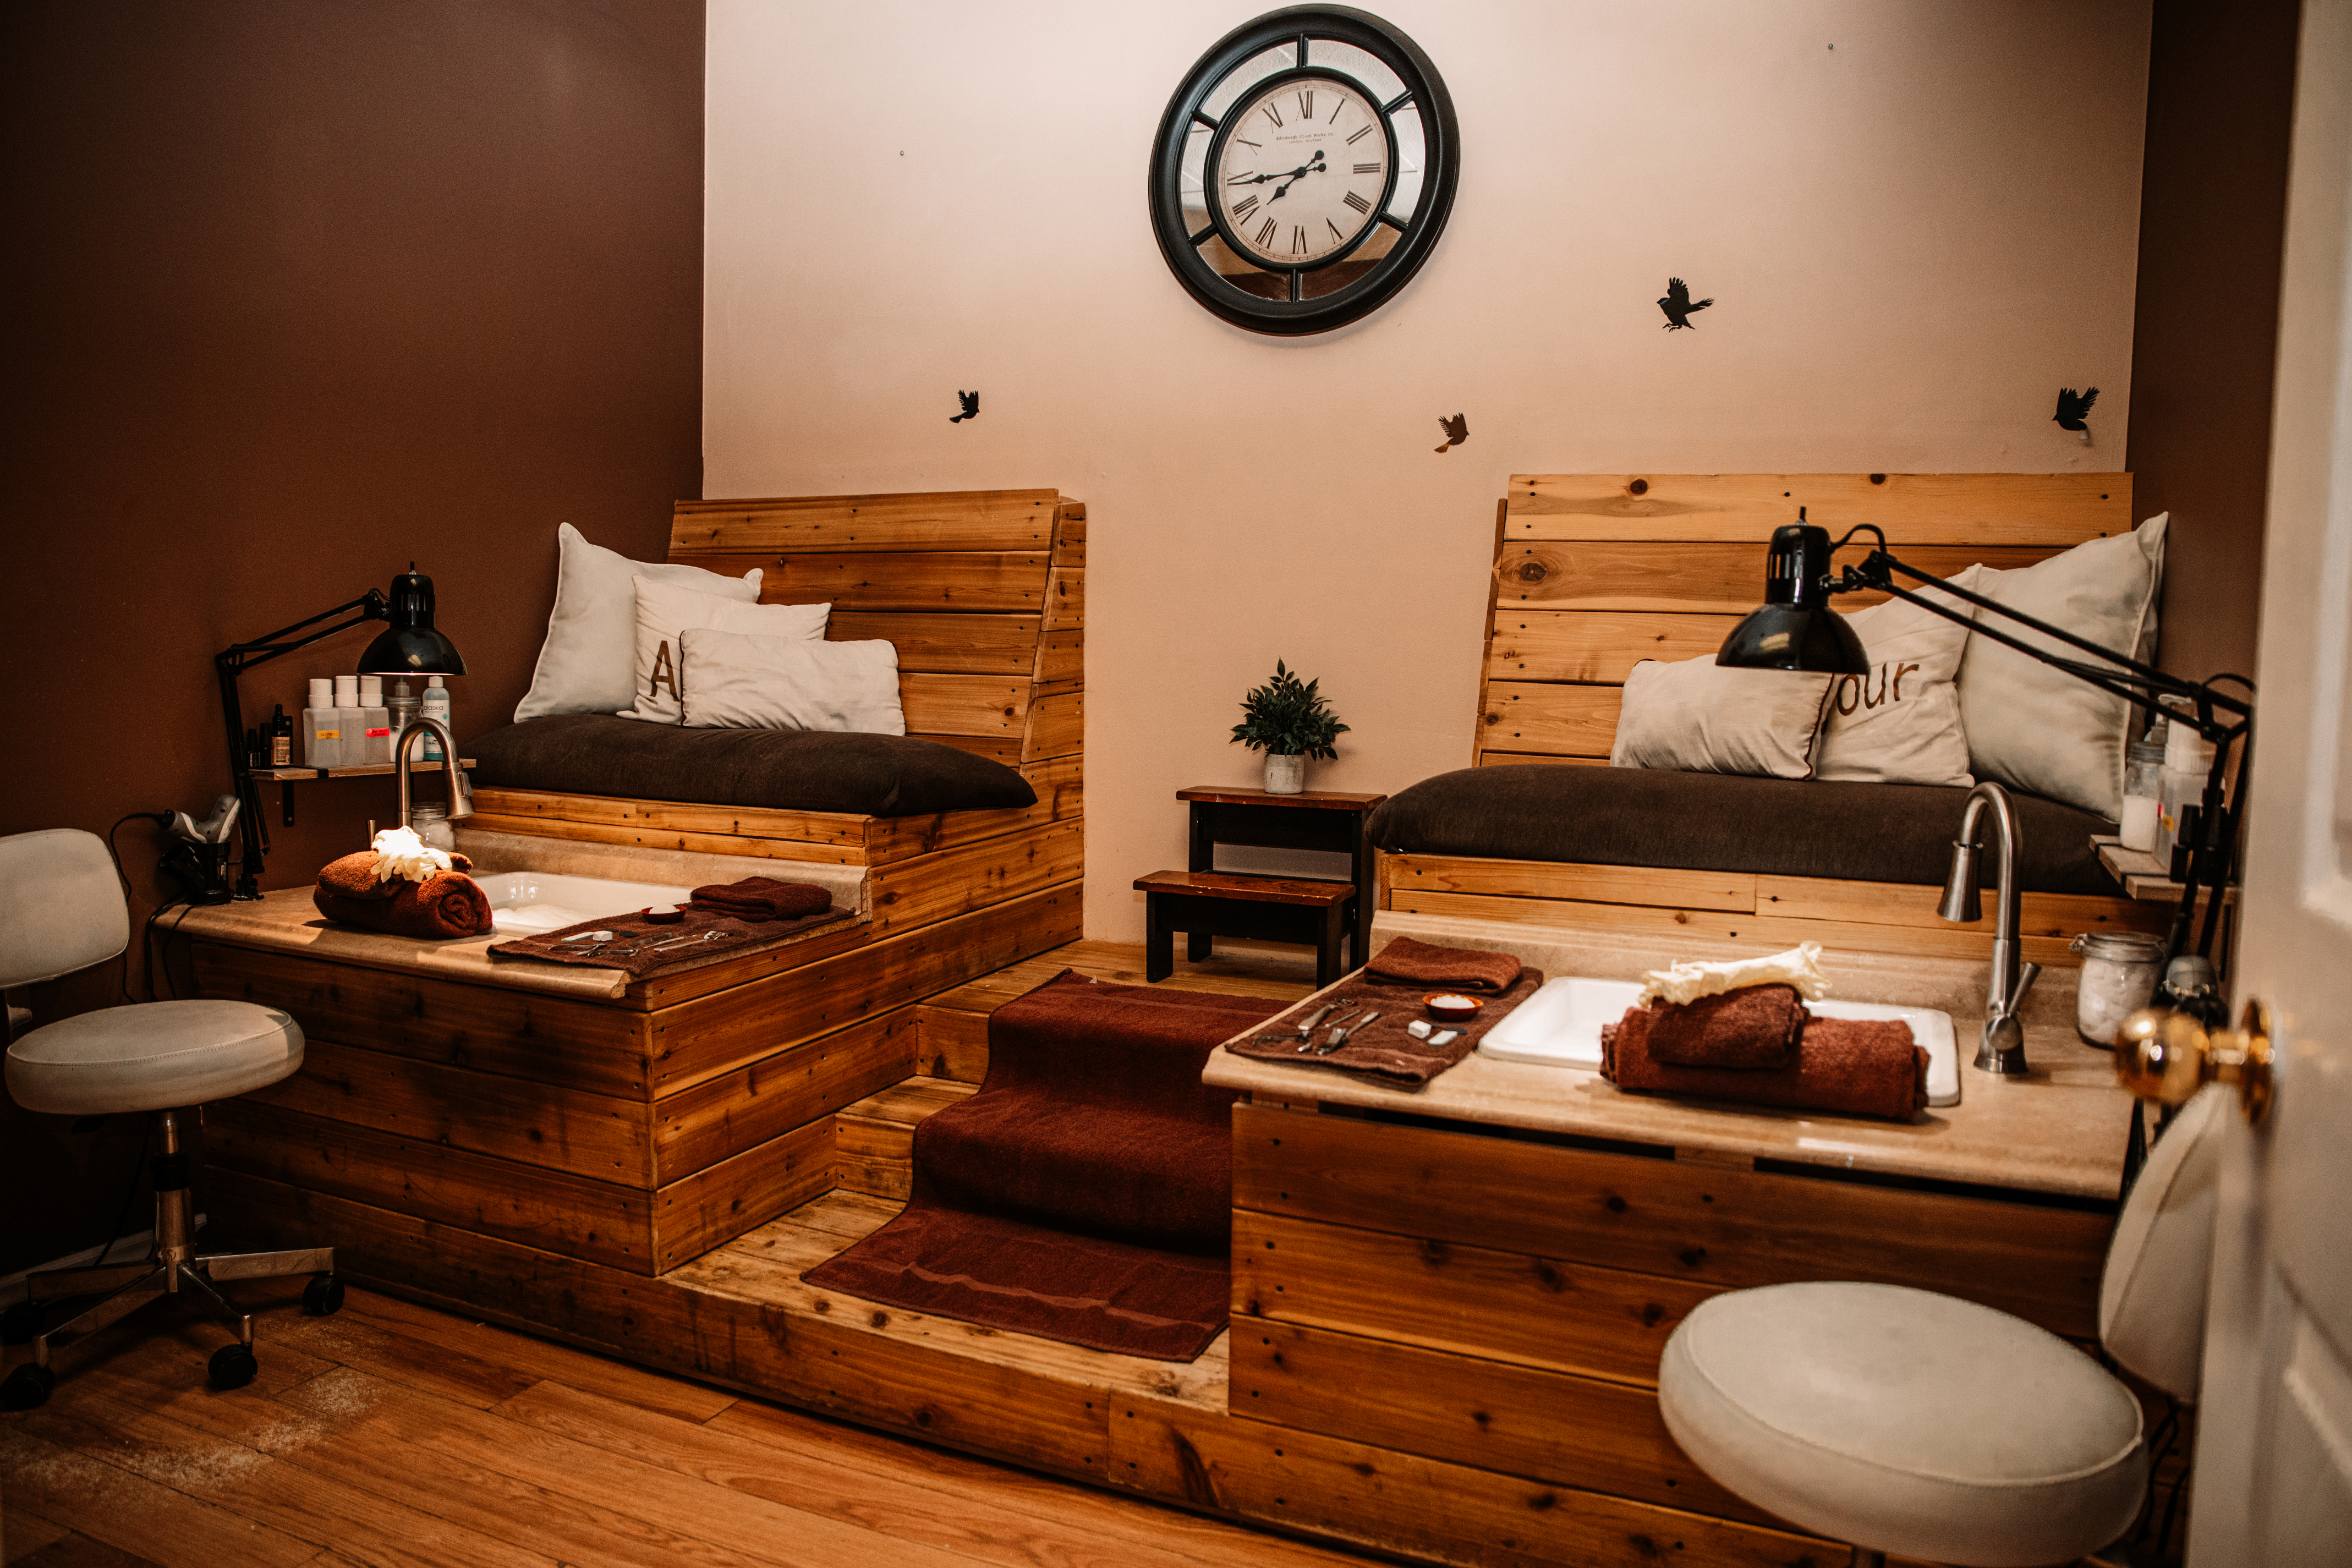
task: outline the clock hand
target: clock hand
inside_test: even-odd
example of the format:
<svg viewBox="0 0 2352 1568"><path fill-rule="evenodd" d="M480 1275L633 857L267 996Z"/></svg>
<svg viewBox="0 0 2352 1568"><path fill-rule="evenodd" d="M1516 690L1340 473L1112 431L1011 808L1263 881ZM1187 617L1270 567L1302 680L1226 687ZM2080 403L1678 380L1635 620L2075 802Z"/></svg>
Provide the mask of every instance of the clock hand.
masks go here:
<svg viewBox="0 0 2352 1568"><path fill-rule="evenodd" d="M1271 176L1277 178L1285 178L1285 184L1268 198L1269 204L1273 200L1280 199L1286 193L1287 189L1307 172L1323 172L1328 167L1321 162L1322 154L1319 149L1309 163L1291 172L1288 176Z"/></svg>

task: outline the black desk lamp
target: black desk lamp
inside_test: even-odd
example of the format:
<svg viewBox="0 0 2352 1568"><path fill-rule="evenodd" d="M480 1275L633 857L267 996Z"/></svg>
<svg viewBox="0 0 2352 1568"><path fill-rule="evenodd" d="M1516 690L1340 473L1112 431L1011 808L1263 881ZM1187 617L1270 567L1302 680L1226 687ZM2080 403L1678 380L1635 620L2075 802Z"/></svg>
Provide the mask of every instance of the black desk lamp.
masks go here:
<svg viewBox="0 0 2352 1568"><path fill-rule="evenodd" d="M1776 529L1768 553L1766 603L1743 619L1724 641L1716 662L1729 667L1863 675L1871 668L1860 641L1843 617L1827 607L1831 595L1860 590L1880 591L1921 606L2168 721L2188 725L2216 748L2200 810L2181 834L2190 846L2182 898L2168 943L2168 958L2185 952L2200 889L2211 889L2195 951L2210 958L2218 929L2223 890L2234 868L2251 750L2252 682L2231 674L2192 683L1902 563L1888 552L1882 529L1860 524L1832 544L1825 529L1806 523L1801 507L1799 523ZM2067 658L1895 583L1895 573L2090 655L2099 662ZM1878 542L1863 561L1832 578L1833 552L1866 531ZM2237 805L2225 804L2225 783L2232 751L2242 743ZM2159 706L2163 696L2187 700L2189 712ZM2243 697L2216 689L2219 681L2245 687Z"/></svg>
<svg viewBox="0 0 2352 1568"><path fill-rule="evenodd" d="M236 680L245 670L373 620L391 623L360 656L358 673L399 677L465 675L466 664L453 644L435 628L435 596L431 579L416 573L413 562L409 571L394 578L389 596L378 589L255 640L235 644L215 656L232 772L241 801L243 863L232 894L226 886L205 892L196 901L212 903L257 898L267 847L257 784L248 766ZM458 761L454 747L444 742L453 780ZM406 742L404 726L395 733L395 758ZM415 708L403 678L401 687L407 712ZM349 613L350 618L312 631L320 623Z"/></svg>

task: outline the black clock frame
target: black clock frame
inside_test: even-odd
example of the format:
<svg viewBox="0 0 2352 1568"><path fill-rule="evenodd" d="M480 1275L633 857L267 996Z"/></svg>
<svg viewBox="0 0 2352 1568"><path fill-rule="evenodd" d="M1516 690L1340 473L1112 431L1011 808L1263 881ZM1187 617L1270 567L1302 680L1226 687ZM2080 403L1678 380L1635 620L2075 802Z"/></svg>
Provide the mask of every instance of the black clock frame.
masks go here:
<svg viewBox="0 0 2352 1568"><path fill-rule="evenodd" d="M1267 334L1305 336L1356 321L1393 297L1427 260L1451 212L1458 174L1458 132L1451 99L1433 63L1412 40L1381 19L1349 7L1303 5L1270 13L1229 33L1199 59L1172 96L1155 138L1150 172L1150 217L1164 258L1178 279L1202 307L1235 325ZM1200 106L1229 75L1254 58L1291 39L1297 43L1296 65L1252 82L1244 100L1288 78L1328 77L1345 81L1376 109L1386 123L1392 151L1380 214L1343 249L1297 268L1265 263L1236 247L1234 251L1265 271L1291 277L1290 300L1252 294L1227 281L1200 256L1198 247L1213 234L1233 244L1214 190L1203 188L1211 221L1196 234L1184 227L1181 178L1185 147L1195 122L1210 127L1213 141L1204 167L1204 187L1233 115L1222 122L1202 112ZM1398 175L1394 114L1410 104L1419 108L1423 129L1423 195L1410 219L1397 220L1386 209ZM1384 103L1343 68L1307 65L1307 42L1317 38L1350 44L1376 57L1399 77L1405 90ZM1302 298L1304 275L1352 256L1383 223L1399 231L1398 244L1354 282L1322 297Z"/></svg>

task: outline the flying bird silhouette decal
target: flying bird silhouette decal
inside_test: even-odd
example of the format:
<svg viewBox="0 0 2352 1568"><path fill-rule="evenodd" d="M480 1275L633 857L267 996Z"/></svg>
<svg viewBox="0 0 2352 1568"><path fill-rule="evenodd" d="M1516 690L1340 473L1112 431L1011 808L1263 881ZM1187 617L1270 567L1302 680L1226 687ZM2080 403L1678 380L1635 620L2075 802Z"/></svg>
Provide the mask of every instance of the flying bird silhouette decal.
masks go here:
<svg viewBox="0 0 2352 1568"><path fill-rule="evenodd" d="M2053 420L2067 431L2087 433L2085 419L2099 395L2099 389L2094 385L2079 395L2072 388L2062 388L2058 395Z"/></svg>
<svg viewBox="0 0 2352 1568"><path fill-rule="evenodd" d="M950 423L957 423L966 419L977 416L980 395L977 391L966 392L959 391L958 395L962 411L957 416L950 417Z"/></svg>
<svg viewBox="0 0 2352 1568"><path fill-rule="evenodd" d="M1440 417L1439 423L1447 438L1444 444L1434 449L1438 453L1443 454L1453 447L1466 442L1467 436L1465 416L1460 413L1449 418Z"/></svg>
<svg viewBox="0 0 2352 1568"><path fill-rule="evenodd" d="M1698 310L1710 307L1715 301L1711 298L1693 302L1687 286L1682 279L1675 277L1669 279L1668 293L1655 301L1668 319L1665 330L1687 329L1693 327L1688 316Z"/></svg>

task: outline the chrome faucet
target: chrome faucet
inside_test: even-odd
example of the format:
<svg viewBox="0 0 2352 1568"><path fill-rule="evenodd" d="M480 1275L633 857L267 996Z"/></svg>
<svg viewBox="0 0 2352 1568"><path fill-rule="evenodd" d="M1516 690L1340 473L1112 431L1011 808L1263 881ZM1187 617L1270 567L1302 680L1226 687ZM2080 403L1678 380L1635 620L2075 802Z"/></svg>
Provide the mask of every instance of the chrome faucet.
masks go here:
<svg viewBox="0 0 2352 1568"><path fill-rule="evenodd" d="M2017 879L2017 859L2021 836L2012 799L2000 784L1986 782L1976 784L1968 797L1938 915L1949 922L1969 922L1982 919L1979 868L1981 846L1976 841L1986 805L1990 805L1998 833L1999 880L1996 927L1988 991L1987 1016L1974 1066L1979 1070L2008 1076L2023 1076L2029 1071L2019 1013L2041 970L2037 963L2021 963L2019 936L2020 890Z"/></svg>
<svg viewBox="0 0 2352 1568"><path fill-rule="evenodd" d="M397 820L403 827L412 827L411 742L430 734L438 740L444 755L449 798L447 816L453 820L474 815L470 786L459 763L458 748L447 725L437 719L417 715L407 718L394 734L394 746L397 789Z"/></svg>

